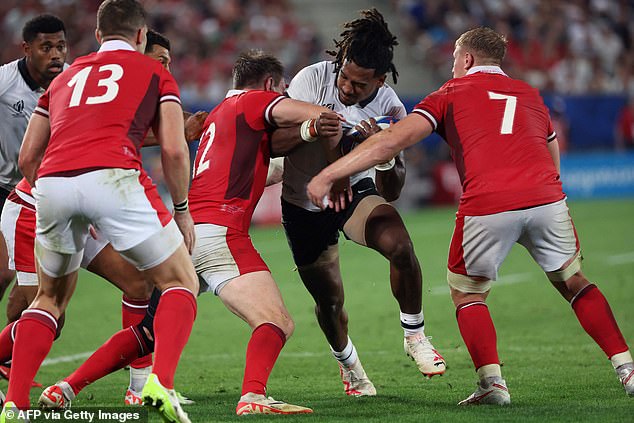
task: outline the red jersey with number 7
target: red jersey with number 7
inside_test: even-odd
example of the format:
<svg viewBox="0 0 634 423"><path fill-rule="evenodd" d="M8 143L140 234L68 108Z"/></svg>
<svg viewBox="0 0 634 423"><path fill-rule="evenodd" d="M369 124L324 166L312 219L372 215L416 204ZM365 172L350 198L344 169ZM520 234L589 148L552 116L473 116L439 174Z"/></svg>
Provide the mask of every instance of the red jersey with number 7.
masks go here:
<svg viewBox="0 0 634 423"><path fill-rule="evenodd" d="M498 67L481 67L463 77L450 80L415 106L413 111L429 120L436 132L445 139L449 146L462 183L463 193L460 199L458 214L470 216L491 214L550 203L564 198L561 182L548 148L547 143L556 138L548 112L538 91L526 83L506 76Z"/></svg>
<svg viewBox="0 0 634 423"><path fill-rule="evenodd" d="M38 172L38 177L69 174L81 171L109 168L141 169L140 148L148 130L157 120L159 103L167 101L180 102L178 86L169 72L162 67L159 62L133 50L131 46L121 41L108 41L102 45L100 51L77 59L70 67L53 80L47 91L42 95L34 112L50 119L51 134L46 152Z"/></svg>
<svg viewBox="0 0 634 423"><path fill-rule="evenodd" d="M276 92L257 90L230 90L226 97L209 115L204 124L203 132L196 156L189 196L189 203L191 214L195 223L209 223L223 226L244 232L248 232L254 210L264 190L270 157L270 136L276 127L271 114L273 107L285 97Z"/></svg>

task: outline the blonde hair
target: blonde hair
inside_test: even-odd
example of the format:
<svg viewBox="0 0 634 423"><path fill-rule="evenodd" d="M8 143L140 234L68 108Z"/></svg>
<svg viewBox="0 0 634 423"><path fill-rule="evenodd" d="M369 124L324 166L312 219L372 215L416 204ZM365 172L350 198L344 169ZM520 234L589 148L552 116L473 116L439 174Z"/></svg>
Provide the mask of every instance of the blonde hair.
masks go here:
<svg viewBox="0 0 634 423"><path fill-rule="evenodd" d="M457 47L462 47L471 52L484 62L483 64L491 64L500 65L505 56L508 42L505 36L496 32L492 29L487 27L479 27L470 30L462 34L455 43Z"/></svg>

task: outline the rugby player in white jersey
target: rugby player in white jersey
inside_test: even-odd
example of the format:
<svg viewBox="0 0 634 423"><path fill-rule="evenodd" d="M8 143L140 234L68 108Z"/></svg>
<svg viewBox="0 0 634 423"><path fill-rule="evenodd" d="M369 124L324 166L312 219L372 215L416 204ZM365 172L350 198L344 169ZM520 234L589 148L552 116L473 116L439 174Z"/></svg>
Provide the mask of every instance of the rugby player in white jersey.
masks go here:
<svg viewBox="0 0 634 423"><path fill-rule="evenodd" d="M65 24L56 16L45 14L37 16L25 23L22 31L24 56L0 67L0 139L0 212L9 193L22 177L17 164L19 151L28 122L40 96L48 86L55 76L62 72L67 52ZM16 273L8 268L8 258L4 240L0 240L0 299Z"/></svg>
<svg viewBox="0 0 634 423"><path fill-rule="evenodd" d="M374 249L389 261L391 290L400 307L400 319L404 332L404 351L414 359L421 373L427 377L444 373L446 364L425 335L422 305L422 275L410 237L397 210L388 202L397 199L404 182L405 169L399 156L386 163L339 182L339 187L330 194L335 206L322 211L312 204L306 193L306 184L335 157L328 157L318 144L303 144L288 155L284 163L282 202L283 224L301 279L316 302L316 316L339 366L346 394L355 396L376 395L375 387L367 376L348 333L348 316L344 306L344 291L339 264L338 241L339 231L358 244ZM361 17L346 24L334 51L327 52L335 58L306 67L293 78L288 89L290 97L328 107L343 116L364 138L380 130L373 117L388 115L397 120L406 116L405 108L394 91L385 81L389 71L395 83L398 74L393 63L393 49L397 42L380 13L375 9L361 11ZM352 148L343 141L341 155Z"/></svg>

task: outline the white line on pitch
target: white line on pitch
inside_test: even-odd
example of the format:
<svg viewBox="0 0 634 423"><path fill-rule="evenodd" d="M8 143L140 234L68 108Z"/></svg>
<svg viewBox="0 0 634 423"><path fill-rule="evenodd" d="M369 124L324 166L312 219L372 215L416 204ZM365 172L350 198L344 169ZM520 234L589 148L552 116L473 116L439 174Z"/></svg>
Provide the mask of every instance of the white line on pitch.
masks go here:
<svg viewBox="0 0 634 423"><path fill-rule="evenodd" d="M634 252L631 252L627 253L608 256L606 260L608 264L614 265L631 263L634 262Z"/></svg>
<svg viewBox="0 0 634 423"><path fill-rule="evenodd" d="M43 361L42 366L53 365L61 363L70 362L78 360L83 360L89 357L93 353L92 352L84 352L76 354L64 356L53 358L48 358Z"/></svg>

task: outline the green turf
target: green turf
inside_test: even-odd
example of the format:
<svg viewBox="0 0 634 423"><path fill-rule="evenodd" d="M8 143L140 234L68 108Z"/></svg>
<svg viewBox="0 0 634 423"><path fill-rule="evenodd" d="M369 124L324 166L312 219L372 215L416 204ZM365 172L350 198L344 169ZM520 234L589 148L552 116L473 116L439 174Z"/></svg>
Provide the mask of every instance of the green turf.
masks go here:
<svg viewBox="0 0 634 423"><path fill-rule="evenodd" d="M580 328L569 306L558 295L522 247L516 246L501 269L500 285L495 286L488 302L498 331L499 352L513 401L510 407L458 408L456 403L471 393L477 380L459 334L445 283L446 255L453 225L454 209L431 209L404 216L424 272L424 301L427 333L448 362L447 375L424 381L403 352L397 305L389 290L387 263L376 253L344 240L340 245L351 334L367 372L378 389L377 398L349 398L344 395L337 366L316 323L311 300L295 271L281 227L252 230L253 241L271 268L296 324L296 332L284 349L269 382L270 396L314 408L313 416L254 417L263 420L346 422L440 422L509 421L528 422L561 421L634 422L634 398L627 398L602 352ZM247 326L226 310L213 295L207 294L199 299L198 319L177 373L177 388L198 402L186 408L194 422L240 421L234 412L240 389L245 349L249 334ZM570 204L585 255L584 272L599 285L610 302L627 340L634 341L634 200L618 201L574 202ZM92 351L120 326L120 293L97 278L83 273L67 315L67 322L62 336L48 356L52 358ZM120 371L84 389L73 406L121 405L129 373ZM80 364L79 360L44 366L36 378L45 385L53 383ZM41 390L33 389L31 398L35 401Z"/></svg>

